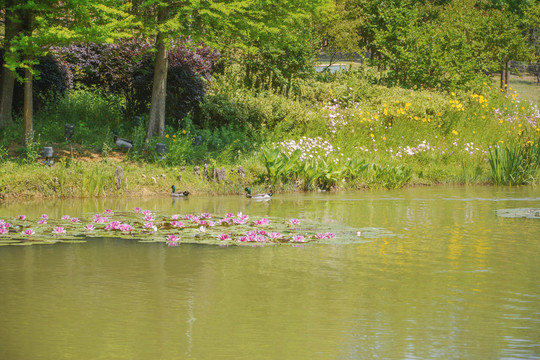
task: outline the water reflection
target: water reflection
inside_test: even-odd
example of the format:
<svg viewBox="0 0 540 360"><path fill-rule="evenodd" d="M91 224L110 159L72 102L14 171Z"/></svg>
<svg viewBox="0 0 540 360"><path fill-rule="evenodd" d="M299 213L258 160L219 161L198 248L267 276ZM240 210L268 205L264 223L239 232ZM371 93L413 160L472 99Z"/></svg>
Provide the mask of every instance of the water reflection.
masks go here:
<svg viewBox="0 0 540 360"><path fill-rule="evenodd" d="M394 359L441 358L533 358L540 355L540 284L537 280L540 222L534 219L498 218L494 210L503 208L540 207L538 192L535 188L463 188L459 187L339 194L279 194L270 202L252 202L244 197L218 197L178 199L106 199L88 202L70 201L37 204L14 204L0 207L0 218L22 213L36 218L43 213L56 216L101 212L107 208L130 211L136 206L169 214L243 212L254 216L293 217L346 225L354 228L380 227L401 235L340 246L320 245L257 247L220 247L189 245L168 248L162 244L140 243L117 239L94 239L85 244L22 247L0 246L0 320L0 359L124 358L129 359L234 358L325 359L390 358Z"/></svg>

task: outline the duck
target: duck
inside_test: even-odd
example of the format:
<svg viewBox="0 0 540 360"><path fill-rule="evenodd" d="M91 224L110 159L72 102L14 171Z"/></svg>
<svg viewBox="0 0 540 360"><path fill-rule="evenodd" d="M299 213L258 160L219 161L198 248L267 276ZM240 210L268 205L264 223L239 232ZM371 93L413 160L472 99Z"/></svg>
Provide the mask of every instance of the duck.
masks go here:
<svg viewBox="0 0 540 360"><path fill-rule="evenodd" d="M185 191L181 193L176 193L176 190L175 185L173 185L171 186L172 190L171 196L176 197L187 197L189 195L189 191Z"/></svg>
<svg viewBox="0 0 540 360"><path fill-rule="evenodd" d="M116 134L114 137L114 143L115 143L117 147L123 148L124 147L129 149L133 148L133 142L129 140L123 138L119 138Z"/></svg>
<svg viewBox="0 0 540 360"><path fill-rule="evenodd" d="M271 191L268 193L263 193L252 195L251 193L251 189L250 187L246 187L245 189L247 198L258 199L269 199L271 198L273 194Z"/></svg>

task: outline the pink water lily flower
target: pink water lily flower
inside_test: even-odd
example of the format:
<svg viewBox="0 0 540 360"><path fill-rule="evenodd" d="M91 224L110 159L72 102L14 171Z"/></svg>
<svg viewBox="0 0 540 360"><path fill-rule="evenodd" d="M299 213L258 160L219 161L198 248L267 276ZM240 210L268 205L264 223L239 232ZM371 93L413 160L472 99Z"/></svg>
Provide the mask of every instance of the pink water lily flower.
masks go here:
<svg viewBox="0 0 540 360"><path fill-rule="evenodd" d="M110 209L106 209L105 212L107 214L112 214L113 211Z"/></svg>
<svg viewBox="0 0 540 360"><path fill-rule="evenodd" d="M8 233L10 231L6 228L0 227L0 235Z"/></svg>
<svg viewBox="0 0 540 360"><path fill-rule="evenodd" d="M325 235L326 238L330 239L335 238L335 234L331 232L327 232Z"/></svg>
<svg viewBox="0 0 540 360"><path fill-rule="evenodd" d="M304 236L300 235L295 235L293 236L291 241L294 242L303 242L305 241Z"/></svg>
<svg viewBox="0 0 540 360"><path fill-rule="evenodd" d="M293 218L291 219L290 220L290 224L293 225L298 225L300 221L298 220L300 219Z"/></svg>
<svg viewBox="0 0 540 360"><path fill-rule="evenodd" d="M20 233L25 236L30 236L35 234L35 231L32 229L30 228L26 228L28 229L25 229Z"/></svg>
<svg viewBox="0 0 540 360"><path fill-rule="evenodd" d="M143 209L142 214L146 216L147 215L151 215L151 211L149 210L144 210Z"/></svg>
<svg viewBox="0 0 540 360"><path fill-rule="evenodd" d="M314 236L318 239L322 239L326 238L326 234L320 233L318 234L317 234Z"/></svg>
<svg viewBox="0 0 540 360"><path fill-rule="evenodd" d="M172 234L167 236L167 244L169 247L173 247L178 246L178 243L180 239L177 235Z"/></svg>
<svg viewBox="0 0 540 360"><path fill-rule="evenodd" d="M145 221L151 221L153 220L152 216L148 215L147 214L144 218Z"/></svg>
<svg viewBox="0 0 540 360"><path fill-rule="evenodd" d="M70 216L69 215L65 215L61 218L64 220L69 220L70 218Z"/></svg>
<svg viewBox="0 0 540 360"><path fill-rule="evenodd" d="M135 212L140 213L142 211L140 207L135 207L134 210Z"/></svg>
<svg viewBox="0 0 540 360"><path fill-rule="evenodd" d="M226 216L227 218L231 218L235 216L234 215L233 213L227 213Z"/></svg>
<svg viewBox="0 0 540 360"><path fill-rule="evenodd" d="M119 227L120 230L124 232L130 232L134 229L133 228L131 225L127 224L121 224Z"/></svg>
<svg viewBox="0 0 540 360"><path fill-rule="evenodd" d="M270 232L269 234L268 232L268 237L270 237L272 239L277 239L281 238L281 234L278 232Z"/></svg>
<svg viewBox="0 0 540 360"><path fill-rule="evenodd" d="M40 220L38 222L39 225L47 224L47 221L44 219Z"/></svg>
<svg viewBox="0 0 540 360"><path fill-rule="evenodd" d="M172 221L171 224L171 226L175 227L179 228L177 227L182 227L185 225L180 221Z"/></svg>
<svg viewBox="0 0 540 360"><path fill-rule="evenodd" d="M229 234L220 234L219 236L219 240L223 241L230 240L231 238Z"/></svg>
<svg viewBox="0 0 540 360"><path fill-rule="evenodd" d="M207 223L209 227L213 227L217 224L213 221L208 221L208 223Z"/></svg>
<svg viewBox="0 0 540 360"><path fill-rule="evenodd" d="M200 216L204 219L206 219L210 218L211 215L208 213L204 213Z"/></svg>
<svg viewBox="0 0 540 360"><path fill-rule="evenodd" d="M81 221L77 218L71 218L70 221L76 223L76 222L80 222Z"/></svg>
<svg viewBox="0 0 540 360"><path fill-rule="evenodd" d="M57 235L61 234L66 233L66 230L62 227L55 227L53 230L53 234Z"/></svg>
<svg viewBox="0 0 540 360"><path fill-rule="evenodd" d="M177 235L173 234L171 234L167 236L167 241L178 241L180 239Z"/></svg>
<svg viewBox="0 0 540 360"><path fill-rule="evenodd" d="M178 220L179 219L179 215L177 214L173 215L170 217L174 220Z"/></svg>
<svg viewBox="0 0 540 360"><path fill-rule="evenodd" d="M94 231L95 229L94 225L90 224L88 224L85 226L85 230L90 231Z"/></svg>
<svg viewBox="0 0 540 360"><path fill-rule="evenodd" d="M41 217L41 219L46 220L48 219L48 215L46 214L42 214Z"/></svg>
<svg viewBox="0 0 540 360"><path fill-rule="evenodd" d="M18 218L20 220L26 220L26 216L24 215L19 215Z"/></svg>
<svg viewBox="0 0 540 360"><path fill-rule="evenodd" d="M147 223L146 222L143 226L143 228L148 229L152 229L154 226L155 225L151 222Z"/></svg>

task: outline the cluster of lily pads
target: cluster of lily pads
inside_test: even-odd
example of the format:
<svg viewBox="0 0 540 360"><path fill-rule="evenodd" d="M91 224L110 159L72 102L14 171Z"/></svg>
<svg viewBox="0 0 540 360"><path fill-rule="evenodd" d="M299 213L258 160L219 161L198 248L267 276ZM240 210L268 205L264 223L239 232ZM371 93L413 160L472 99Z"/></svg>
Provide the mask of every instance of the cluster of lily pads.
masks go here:
<svg viewBox="0 0 540 360"><path fill-rule="evenodd" d="M136 207L130 212L107 209L103 213L89 214L80 218L66 215L54 220L44 213L37 219L28 219L24 214L10 219L0 219L0 245L21 245L83 242L92 237L133 239L143 242L162 242L172 247L177 246L182 243L225 244L257 244L261 245L272 244L318 242L331 241L335 239L338 232L343 232L343 228L291 218L289 219L264 217L251 220L249 215L228 213L223 216L216 216L209 213L179 215L181 214L166 215ZM344 237L354 235L350 228Z"/></svg>

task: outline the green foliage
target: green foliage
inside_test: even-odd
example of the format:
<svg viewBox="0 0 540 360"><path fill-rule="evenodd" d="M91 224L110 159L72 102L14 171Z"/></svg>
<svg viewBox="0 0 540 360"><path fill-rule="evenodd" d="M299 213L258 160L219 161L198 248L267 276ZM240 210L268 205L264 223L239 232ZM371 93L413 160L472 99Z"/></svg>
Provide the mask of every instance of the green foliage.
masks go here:
<svg viewBox="0 0 540 360"><path fill-rule="evenodd" d="M62 142L64 139L64 127L67 122L75 125L75 131L71 140L76 143L101 148L104 139L111 138L110 129L117 129L121 132L130 132L123 123L121 107L122 99L113 95L106 97L102 95L97 91L85 90L76 90L67 96L62 98L57 102L51 102L45 111L36 114L36 118L35 131L43 137L55 142Z"/></svg>
<svg viewBox="0 0 540 360"><path fill-rule="evenodd" d="M406 183L410 181L413 171L411 166L400 165L396 166L390 165L382 166L378 166L373 164L371 168L374 173L374 185L383 187L389 189L398 189L403 187Z"/></svg>
<svg viewBox="0 0 540 360"><path fill-rule="evenodd" d="M519 185L534 182L536 173L540 167L540 147L538 142L532 145L525 145L517 143L509 146L490 148L489 157L489 162L491 170L491 176L494 183L498 185Z"/></svg>
<svg viewBox="0 0 540 360"><path fill-rule="evenodd" d="M288 184L294 182L301 183L304 190L312 190L316 188L324 190L329 190L337 185L341 180L350 181L359 178L368 167L366 163L355 160L350 160L344 163L336 163L335 161L322 159L312 159L306 160L302 159L302 150L298 149L289 154L277 147L267 146L262 148L262 157L263 163L266 169L266 177L274 187L279 184Z"/></svg>
<svg viewBox="0 0 540 360"><path fill-rule="evenodd" d="M36 140L33 133L29 133L25 139L25 144L22 149L22 161L28 164L33 163L41 156L40 151L40 143L39 138Z"/></svg>

